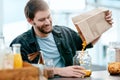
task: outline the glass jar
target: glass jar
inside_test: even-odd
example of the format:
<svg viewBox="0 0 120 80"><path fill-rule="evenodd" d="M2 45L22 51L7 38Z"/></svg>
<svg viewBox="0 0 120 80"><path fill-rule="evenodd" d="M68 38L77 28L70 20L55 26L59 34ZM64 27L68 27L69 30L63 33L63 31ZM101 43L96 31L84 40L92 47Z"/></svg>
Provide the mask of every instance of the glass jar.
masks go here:
<svg viewBox="0 0 120 80"><path fill-rule="evenodd" d="M73 65L80 65L79 58L79 51L76 51L76 55L73 57Z"/></svg>
<svg viewBox="0 0 120 80"><path fill-rule="evenodd" d="M107 64L113 62L120 62L120 42L110 42L107 48L106 55L107 53Z"/></svg>
<svg viewBox="0 0 120 80"><path fill-rule="evenodd" d="M73 65L78 65L82 66L87 70L91 70L91 57L88 53L88 51L76 51L76 54L73 58Z"/></svg>
<svg viewBox="0 0 120 80"><path fill-rule="evenodd" d="M107 53L107 66L108 64L108 63L115 62L115 55L116 53L115 48L115 44L111 42L110 42L107 48L106 55Z"/></svg>
<svg viewBox="0 0 120 80"><path fill-rule="evenodd" d="M5 47L4 52L4 56L2 56L3 58L3 69L13 69L14 65L13 67L14 61L14 55L13 55L11 47Z"/></svg>
<svg viewBox="0 0 120 80"><path fill-rule="evenodd" d="M43 75L47 75L48 78L54 78L54 66L53 59L52 58L48 58L44 60L44 72L46 72L48 73Z"/></svg>

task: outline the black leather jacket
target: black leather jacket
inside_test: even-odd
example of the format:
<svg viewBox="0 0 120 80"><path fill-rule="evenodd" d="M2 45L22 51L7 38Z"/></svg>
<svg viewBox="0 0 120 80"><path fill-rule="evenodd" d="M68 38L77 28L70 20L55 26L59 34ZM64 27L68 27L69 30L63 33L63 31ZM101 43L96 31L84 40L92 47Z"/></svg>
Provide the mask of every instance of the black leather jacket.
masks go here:
<svg viewBox="0 0 120 80"><path fill-rule="evenodd" d="M57 26L53 26L53 31L52 31L55 42L57 46L59 52L61 56L61 57L65 63L65 67L66 66L72 65L73 61L74 60L72 60L76 50L81 50L82 48L82 41L78 34L76 32L69 28L64 26L59 26L55 25ZM12 45L12 44L16 43L20 43L21 45L21 52L22 58L23 60L28 62L31 63L38 63L39 57L39 55L37 55L34 59L30 60L29 59L28 55L33 54L31 53L39 52L40 50L40 48L37 42L35 35L34 29L33 28L24 33L20 35L16 38L14 39L10 45L11 47ZM93 46L90 44L86 46L88 47L86 48L90 48Z"/></svg>

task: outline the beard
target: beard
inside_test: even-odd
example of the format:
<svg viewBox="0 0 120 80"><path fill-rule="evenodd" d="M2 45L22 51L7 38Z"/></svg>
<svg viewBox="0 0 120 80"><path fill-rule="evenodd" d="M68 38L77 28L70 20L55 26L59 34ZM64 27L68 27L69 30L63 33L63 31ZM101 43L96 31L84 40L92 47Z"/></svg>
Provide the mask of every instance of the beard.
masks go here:
<svg viewBox="0 0 120 80"><path fill-rule="evenodd" d="M42 28L38 29L39 31L40 32L46 34L53 32L52 31L52 29L48 31L47 31Z"/></svg>
<svg viewBox="0 0 120 80"><path fill-rule="evenodd" d="M52 23L51 25L46 25L39 27L41 26L38 26L34 23L35 26L39 32L46 34L48 34L52 32ZM51 29L48 31L45 30L45 27L51 27Z"/></svg>
<svg viewBox="0 0 120 80"><path fill-rule="evenodd" d="M51 24L45 24L47 25L38 26L35 22L33 23L36 29L40 32L46 34L48 34L52 32L52 22L49 23ZM47 26L48 28L50 30L47 30Z"/></svg>

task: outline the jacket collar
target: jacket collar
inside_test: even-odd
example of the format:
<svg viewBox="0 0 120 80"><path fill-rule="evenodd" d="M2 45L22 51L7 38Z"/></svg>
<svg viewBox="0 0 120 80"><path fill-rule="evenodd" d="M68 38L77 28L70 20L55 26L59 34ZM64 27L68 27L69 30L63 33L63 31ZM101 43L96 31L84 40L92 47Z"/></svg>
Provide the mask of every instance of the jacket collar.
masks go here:
<svg viewBox="0 0 120 80"><path fill-rule="evenodd" d="M27 39L29 43L33 43L37 40L36 39L35 33L33 27L28 31L27 35Z"/></svg>
<svg viewBox="0 0 120 80"><path fill-rule="evenodd" d="M33 26L28 32L27 35L27 39L26 40L31 44L36 43L37 42L34 29L33 30ZM61 36L61 32L60 28L57 28L60 26L53 26L53 31L52 29L53 36L55 36L59 38L63 36Z"/></svg>
<svg viewBox="0 0 120 80"><path fill-rule="evenodd" d="M27 31L25 35L26 37L25 38L27 39L24 39L28 42L30 47L37 47L35 49L38 51L40 51L40 48L37 42L37 41L33 27L29 30L28 29L28 33Z"/></svg>
<svg viewBox="0 0 120 80"><path fill-rule="evenodd" d="M53 35L60 38L61 36L62 38L61 33L60 27L59 29L58 27L60 26L55 25L57 26L53 26L53 32L52 30Z"/></svg>

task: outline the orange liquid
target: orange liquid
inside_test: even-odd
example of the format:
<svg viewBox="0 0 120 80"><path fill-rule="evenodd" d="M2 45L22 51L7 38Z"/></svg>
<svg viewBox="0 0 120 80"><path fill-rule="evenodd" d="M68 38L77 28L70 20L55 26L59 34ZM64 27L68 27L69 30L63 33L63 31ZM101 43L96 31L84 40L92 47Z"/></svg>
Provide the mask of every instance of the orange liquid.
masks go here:
<svg viewBox="0 0 120 80"><path fill-rule="evenodd" d="M15 54L14 55L14 66L15 70L17 68L22 68L23 67L23 63L22 59L21 54L17 53Z"/></svg>

